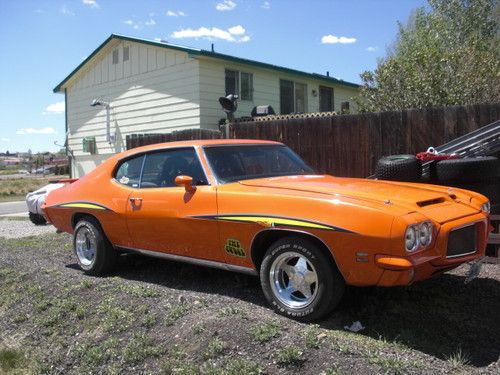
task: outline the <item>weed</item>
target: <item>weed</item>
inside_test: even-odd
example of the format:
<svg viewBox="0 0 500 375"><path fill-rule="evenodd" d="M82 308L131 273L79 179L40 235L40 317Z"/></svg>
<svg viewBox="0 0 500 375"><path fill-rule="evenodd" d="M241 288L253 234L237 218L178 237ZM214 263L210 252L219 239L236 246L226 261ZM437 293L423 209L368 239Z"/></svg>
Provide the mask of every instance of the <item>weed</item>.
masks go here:
<svg viewBox="0 0 500 375"><path fill-rule="evenodd" d="M149 328L153 327L157 322L157 318L155 314L150 312L148 312L144 314L144 315L142 323L143 326Z"/></svg>
<svg viewBox="0 0 500 375"><path fill-rule="evenodd" d="M225 375L256 375L261 374L262 370L255 362L251 361L244 360L244 359L237 358L230 360L226 363L222 372Z"/></svg>
<svg viewBox="0 0 500 375"><path fill-rule="evenodd" d="M204 356L207 360L209 358L213 358L223 353L225 349L227 349L228 344L220 339L221 338L216 337L209 342L206 350L204 354Z"/></svg>
<svg viewBox="0 0 500 375"><path fill-rule="evenodd" d="M103 315L102 321L102 325L103 329L107 332L113 332L117 331L120 332L125 331L134 320L134 314L130 311L120 306L115 304L114 300L110 299L100 304L97 308L97 311Z"/></svg>
<svg viewBox="0 0 500 375"><path fill-rule="evenodd" d="M184 304L174 304L168 308L168 311L165 318L165 324L168 326L173 325L177 320L183 316L184 316L189 312L189 308Z"/></svg>
<svg viewBox="0 0 500 375"><path fill-rule="evenodd" d="M205 330L206 329L204 324L202 323L197 323L199 324L195 324L192 328L193 333L197 335L198 335L204 332Z"/></svg>
<svg viewBox="0 0 500 375"><path fill-rule="evenodd" d="M368 357L369 363L374 364L380 367L380 368L384 373L389 374L399 375L405 373L405 369L406 365L405 361L396 356L396 358L392 358L386 357L378 352L368 350L365 355Z"/></svg>
<svg viewBox="0 0 500 375"><path fill-rule="evenodd" d="M303 362L302 357L303 352L294 346L289 346L282 349L278 350L277 355L277 361L279 365L284 366L298 366Z"/></svg>
<svg viewBox="0 0 500 375"><path fill-rule="evenodd" d="M256 326L251 329L250 333L254 340L258 341L260 343L264 343L269 341L273 338L280 336L280 328L277 323L271 322L266 322Z"/></svg>
<svg viewBox="0 0 500 375"><path fill-rule="evenodd" d="M89 280L83 280L80 284L81 288L89 289L93 287L93 283Z"/></svg>
<svg viewBox="0 0 500 375"><path fill-rule="evenodd" d="M320 340L318 336L318 333L317 326L310 326L305 329L304 334L305 341L306 345L307 348L312 349L318 349L320 345Z"/></svg>
<svg viewBox="0 0 500 375"><path fill-rule="evenodd" d="M0 349L0 367L3 371L7 373L16 369L22 366L25 360L24 355L20 351L12 349Z"/></svg>
<svg viewBox="0 0 500 375"><path fill-rule="evenodd" d="M20 313L14 317L13 322L18 324L21 323L22 323L28 320L28 316L24 313Z"/></svg>
<svg viewBox="0 0 500 375"><path fill-rule="evenodd" d="M153 340L144 334L134 334L128 344L125 348L123 352L123 358L126 363L139 363L143 361L149 357L158 357L164 354L165 350L162 346L154 345Z"/></svg>
<svg viewBox="0 0 500 375"><path fill-rule="evenodd" d="M239 315L243 318L247 318L247 315L245 311L238 307L231 306L228 306L221 308L218 313L218 316L221 317L235 315Z"/></svg>
<svg viewBox="0 0 500 375"><path fill-rule="evenodd" d="M447 361L454 370L458 369L470 363L470 361L469 357L466 353L462 352L461 348L459 348L456 352L450 355L447 359Z"/></svg>

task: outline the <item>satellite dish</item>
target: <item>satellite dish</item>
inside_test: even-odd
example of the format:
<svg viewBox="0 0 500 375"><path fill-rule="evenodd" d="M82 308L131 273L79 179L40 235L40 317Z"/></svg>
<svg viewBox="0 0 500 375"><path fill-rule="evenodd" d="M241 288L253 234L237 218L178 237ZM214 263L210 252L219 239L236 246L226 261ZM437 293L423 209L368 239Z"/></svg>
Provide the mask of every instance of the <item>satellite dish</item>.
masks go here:
<svg viewBox="0 0 500 375"><path fill-rule="evenodd" d="M236 111L237 107L237 103L238 95L232 94L230 94L225 97L221 97L219 98L219 102L221 105L224 111L228 114L234 113Z"/></svg>

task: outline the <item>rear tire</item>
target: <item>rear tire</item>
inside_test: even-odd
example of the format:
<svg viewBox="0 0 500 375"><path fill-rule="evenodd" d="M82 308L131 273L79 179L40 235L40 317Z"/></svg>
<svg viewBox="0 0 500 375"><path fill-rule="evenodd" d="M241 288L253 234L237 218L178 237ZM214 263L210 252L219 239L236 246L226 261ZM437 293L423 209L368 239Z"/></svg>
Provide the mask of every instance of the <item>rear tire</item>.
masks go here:
<svg viewBox="0 0 500 375"><path fill-rule="evenodd" d="M47 222L44 216L43 215L30 212L29 213L29 218L31 222L35 225L45 225Z"/></svg>
<svg viewBox="0 0 500 375"><path fill-rule="evenodd" d="M398 181L417 182L421 180L422 174L422 162L413 155L392 155L380 158L377 163L375 174L377 179L386 180Z"/></svg>
<svg viewBox="0 0 500 375"><path fill-rule="evenodd" d="M339 303L343 295L345 287L344 279L330 257L326 254L311 241L298 237L286 237L274 243L265 254L260 270L261 285L266 298L276 312L280 314L300 321L307 322L321 319L330 313Z"/></svg>
<svg viewBox="0 0 500 375"><path fill-rule="evenodd" d="M115 266L118 254L113 247L104 234L98 222L94 219L88 217L79 221L75 227L73 239L74 251L80 268L88 275L99 276L109 273Z"/></svg>

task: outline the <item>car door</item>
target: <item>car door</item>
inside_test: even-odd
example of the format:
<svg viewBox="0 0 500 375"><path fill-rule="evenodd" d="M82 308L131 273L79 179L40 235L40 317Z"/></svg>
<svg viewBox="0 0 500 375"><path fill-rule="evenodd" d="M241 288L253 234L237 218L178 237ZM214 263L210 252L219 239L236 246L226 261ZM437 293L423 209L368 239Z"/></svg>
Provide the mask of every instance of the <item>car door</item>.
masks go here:
<svg viewBox="0 0 500 375"><path fill-rule="evenodd" d="M104 196L110 201L110 207L112 210L112 214L106 212L107 220L101 219L101 224L105 230L109 240L115 245L121 247L132 247L133 244L127 224L127 214L129 202L129 197L135 193L139 187L141 171L145 157L144 153L139 155L135 155L119 162L110 184L106 186L105 191L101 191L102 186L95 186L95 191Z"/></svg>
<svg viewBox="0 0 500 375"><path fill-rule="evenodd" d="M144 250L156 251L197 258L224 261L224 253L218 249L218 228L216 220L207 220L199 217L204 216L215 215L217 211L216 192L215 187L208 184L205 174L199 160L194 147L184 147L152 152L146 154L142 171L140 185L129 198L127 221L134 248ZM195 189L189 192L183 187L175 185L175 178L180 175L186 175L192 177Z"/></svg>

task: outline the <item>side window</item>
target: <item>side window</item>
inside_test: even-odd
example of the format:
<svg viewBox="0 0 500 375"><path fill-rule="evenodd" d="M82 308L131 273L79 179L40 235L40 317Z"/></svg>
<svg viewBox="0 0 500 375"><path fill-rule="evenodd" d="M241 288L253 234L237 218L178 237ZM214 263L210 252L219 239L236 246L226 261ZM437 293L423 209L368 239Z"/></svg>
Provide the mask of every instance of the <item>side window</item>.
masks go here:
<svg viewBox="0 0 500 375"><path fill-rule="evenodd" d="M185 148L147 154L141 183L141 188L172 187L176 186L175 182L175 178L180 175L186 175L192 177L194 185L207 185L208 183L194 148Z"/></svg>
<svg viewBox="0 0 500 375"><path fill-rule="evenodd" d="M142 155L137 157L123 161L120 165L115 175L115 179L120 183L131 187L138 188L140 184L140 180L141 170L144 158L144 155Z"/></svg>

